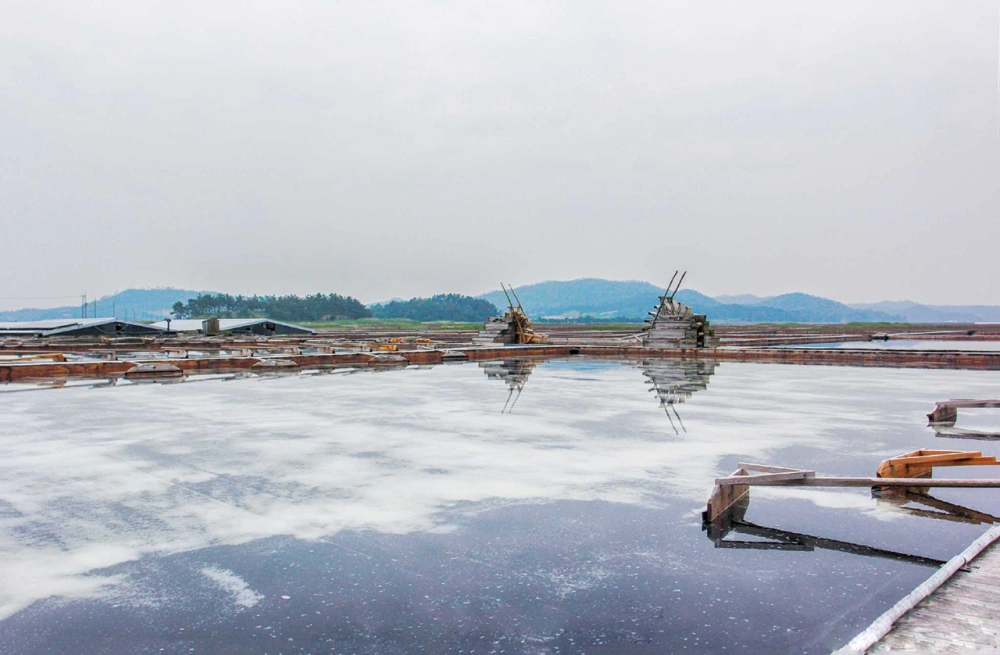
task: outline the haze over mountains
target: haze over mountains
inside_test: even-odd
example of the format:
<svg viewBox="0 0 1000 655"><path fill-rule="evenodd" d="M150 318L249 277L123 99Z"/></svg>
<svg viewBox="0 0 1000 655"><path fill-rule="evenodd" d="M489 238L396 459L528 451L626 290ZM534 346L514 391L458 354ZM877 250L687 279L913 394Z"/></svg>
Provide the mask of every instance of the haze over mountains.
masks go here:
<svg viewBox="0 0 1000 655"><path fill-rule="evenodd" d="M149 321L161 320L170 316L172 305L177 301L185 302L203 292L194 290L171 288L152 288L150 289L130 289L96 299L96 308L91 300L88 304L88 316L108 317L113 316L126 320ZM77 318L82 317L82 304L49 308L26 308L0 312L0 321L26 321L50 319Z"/></svg>
<svg viewBox="0 0 1000 655"><path fill-rule="evenodd" d="M959 322L1000 321L1000 306L931 306L905 301L885 301L880 303L849 305L829 299L803 293L792 293L768 297L761 297L749 294L710 297L695 290L682 288L675 297L716 322L798 322L821 323L862 322ZM645 281L614 281L599 279L579 279L571 281L549 281L516 288L516 292L525 310L532 317L553 319L589 316L605 319L643 320L665 290ZM508 303L502 291L493 291L480 296L502 308Z"/></svg>
<svg viewBox="0 0 1000 655"><path fill-rule="evenodd" d="M716 322L798 322L821 323L864 322L907 322L920 323L1000 321L1000 306L980 305L961 306L945 305L927 305L906 301L887 301L863 304L848 304L799 292L761 298L752 294L708 296L695 290L682 288L675 297ZM550 281L517 287L516 292L527 313L535 319L574 319L586 317L624 321L641 321L655 305L664 288L642 281L616 281L592 278L568 281ZM186 289L159 288L155 289L130 289L97 300L97 316L111 316L113 311L121 318L132 320L160 320L169 315L174 302L185 302L202 292ZM44 309L23 309L0 312L0 321L19 321L81 317L81 305ZM507 306L507 299L501 290L478 295L502 309ZM88 315L95 316L92 305Z"/></svg>

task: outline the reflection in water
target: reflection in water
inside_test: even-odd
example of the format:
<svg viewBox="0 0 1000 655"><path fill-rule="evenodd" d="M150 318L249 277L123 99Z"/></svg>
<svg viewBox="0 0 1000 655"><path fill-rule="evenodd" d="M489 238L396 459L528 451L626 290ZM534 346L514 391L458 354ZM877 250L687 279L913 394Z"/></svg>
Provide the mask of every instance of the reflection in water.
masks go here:
<svg viewBox="0 0 1000 655"><path fill-rule="evenodd" d="M548 360L531 360L518 359L510 360L482 362L478 365L483 369L488 378L502 380L507 384L509 391L506 402L500 413L512 413L523 388L536 365L543 363Z"/></svg>
<svg viewBox="0 0 1000 655"><path fill-rule="evenodd" d="M936 437L986 440L990 441L995 440L1000 440L1000 431L994 430L980 430L960 428L942 424L932 424L930 427L934 429Z"/></svg>
<svg viewBox="0 0 1000 655"><path fill-rule="evenodd" d="M797 551L830 550L871 557L900 561L929 566L941 566L945 561L845 541L792 532L777 528L762 526L746 521L745 516L750 504L749 487L747 493L713 521L703 521L703 529L716 548ZM997 517L936 498L914 488L872 490L880 508L909 515L978 525L1000 523ZM727 539L731 532L766 540L741 540ZM923 508L911 506L920 504Z"/></svg>
<svg viewBox="0 0 1000 655"><path fill-rule="evenodd" d="M204 370L175 377L151 377L127 378L121 375L104 378L63 378L48 380L31 380L0 384L0 393L73 388L88 388L123 387L149 385L170 385L195 382L241 380L247 379L268 380L291 377L307 377L398 370L400 366L376 365L363 367L345 366L321 366L313 368L301 369L295 367L289 368L223 371ZM413 368L425 368L419 366Z"/></svg>
<svg viewBox="0 0 1000 655"><path fill-rule="evenodd" d="M1000 518L959 505L938 499L923 491L918 491L914 488L887 488L873 490L872 494L877 500L877 504L881 508L910 515L978 525L1000 523ZM914 507L910 505L923 505L924 509Z"/></svg>
<svg viewBox="0 0 1000 655"><path fill-rule="evenodd" d="M709 377L715 373L716 363L709 361L646 361L642 363L643 372L651 391L655 392L675 432L679 434L671 414L671 410L682 430L687 431L674 405L687 401L695 392L707 389Z"/></svg>

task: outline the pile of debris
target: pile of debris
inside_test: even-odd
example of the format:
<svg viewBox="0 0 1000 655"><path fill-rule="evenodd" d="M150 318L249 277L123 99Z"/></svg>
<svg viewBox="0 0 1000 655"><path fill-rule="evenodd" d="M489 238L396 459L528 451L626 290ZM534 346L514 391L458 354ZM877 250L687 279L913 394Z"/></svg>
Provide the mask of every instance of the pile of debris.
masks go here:
<svg viewBox="0 0 1000 655"><path fill-rule="evenodd" d="M674 298L687 272L682 274L676 286L671 290L678 273L676 270L665 293L661 297L655 312L649 312L650 318L646 319L647 326L643 329L643 346L648 348L667 349L689 349L713 347L717 344L713 330L709 325L706 315L694 314L691 308L679 302L675 302Z"/></svg>
<svg viewBox="0 0 1000 655"><path fill-rule="evenodd" d="M524 311L512 287L507 288L501 284L509 304L508 311L501 317L490 317L476 337L472 339L474 343L481 344L538 344L546 342L546 335L536 333L531 322Z"/></svg>

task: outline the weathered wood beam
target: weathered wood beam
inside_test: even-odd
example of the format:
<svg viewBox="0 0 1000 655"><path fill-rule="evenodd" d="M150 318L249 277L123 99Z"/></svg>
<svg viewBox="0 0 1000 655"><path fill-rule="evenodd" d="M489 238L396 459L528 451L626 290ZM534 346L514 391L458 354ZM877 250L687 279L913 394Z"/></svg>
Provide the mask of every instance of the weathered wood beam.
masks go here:
<svg viewBox="0 0 1000 655"><path fill-rule="evenodd" d="M805 477L798 479L767 479L771 476L751 476L731 476L714 480L717 486L806 486L829 487L941 487L1000 488L1000 479L945 479L923 478L888 478L866 477Z"/></svg>
<svg viewBox="0 0 1000 655"><path fill-rule="evenodd" d="M739 468L749 471L753 470L770 473L803 471L802 469L798 469L761 464L740 462L738 465Z"/></svg>

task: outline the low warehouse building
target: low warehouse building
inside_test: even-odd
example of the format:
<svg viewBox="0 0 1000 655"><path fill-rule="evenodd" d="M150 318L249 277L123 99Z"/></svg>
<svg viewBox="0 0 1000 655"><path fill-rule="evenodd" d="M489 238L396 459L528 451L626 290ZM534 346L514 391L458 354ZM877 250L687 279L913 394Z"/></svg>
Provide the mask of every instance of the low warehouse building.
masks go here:
<svg viewBox="0 0 1000 655"><path fill-rule="evenodd" d="M183 332L203 334L250 334L262 336L283 335L315 335L315 330L293 324L266 318L241 318L237 319L185 319L173 320L169 322L161 321L152 325L173 332ZM217 326L212 325L213 322L217 322Z"/></svg>
<svg viewBox="0 0 1000 655"><path fill-rule="evenodd" d="M104 318L74 319L51 319L35 321L0 322L0 336L40 337L69 336L151 336L165 333L163 328L134 322L123 321L113 317Z"/></svg>

